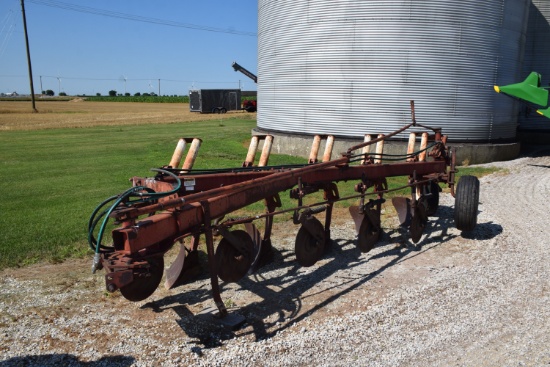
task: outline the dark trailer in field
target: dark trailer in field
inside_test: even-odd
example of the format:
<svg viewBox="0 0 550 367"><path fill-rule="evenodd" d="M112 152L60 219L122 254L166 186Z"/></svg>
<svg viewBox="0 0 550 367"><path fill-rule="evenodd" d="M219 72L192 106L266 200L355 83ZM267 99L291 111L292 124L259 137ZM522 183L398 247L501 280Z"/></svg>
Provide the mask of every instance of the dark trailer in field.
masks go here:
<svg viewBox="0 0 550 367"><path fill-rule="evenodd" d="M209 113L224 113L228 111L241 109L241 89L198 89L198 90L189 90L190 110L192 112Z"/></svg>

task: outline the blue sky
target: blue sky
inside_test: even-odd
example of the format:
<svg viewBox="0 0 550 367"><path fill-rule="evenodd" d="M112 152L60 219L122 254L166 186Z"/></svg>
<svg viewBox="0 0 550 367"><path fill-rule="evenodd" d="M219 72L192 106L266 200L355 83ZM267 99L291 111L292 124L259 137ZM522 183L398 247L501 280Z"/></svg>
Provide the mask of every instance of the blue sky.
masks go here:
<svg viewBox="0 0 550 367"><path fill-rule="evenodd" d="M60 91L69 95L106 93L113 89L120 93L153 92L163 95L184 95L192 88L239 88L239 83L244 90L255 90L256 86L252 80L232 69L231 64L235 61L257 74L257 0L241 0L234 2L223 0L202 0L198 1L178 0L149 1L143 0L96 0L92 1L64 0L25 0L25 5L35 92L50 89L57 95ZM0 93L15 92L26 95L30 92L20 0L0 0Z"/></svg>

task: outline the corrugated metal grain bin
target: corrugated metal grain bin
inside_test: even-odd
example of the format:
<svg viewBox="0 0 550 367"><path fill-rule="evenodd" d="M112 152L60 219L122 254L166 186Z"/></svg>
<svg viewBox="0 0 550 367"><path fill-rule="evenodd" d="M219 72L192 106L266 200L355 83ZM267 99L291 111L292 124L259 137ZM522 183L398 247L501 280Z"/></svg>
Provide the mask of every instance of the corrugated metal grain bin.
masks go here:
<svg viewBox="0 0 550 367"><path fill-rule="evenodd" d="M548 86L550 79L550 0L533 0L530 8L525 51L525 58L523 68L522 76L513 82L518 82L524 79L531 71L535 71L541 74L543 85ZM541 132L550 133L550 121L546 118L538 114L527 105L521 105L520 109L519 118L520 130L526 132Z"/></svg>
<svg viewBox="0 0 550 367"><path fill-rule="evenodd" d="M387 133L410 121L409 100L415 100L418 120L427 125L441 126L453 140L487 142L514 139L517 125L517 106L493 93L493 85L519 79L530 0L477 0L455 1L442 0L406 1L375 0L369 1L322 0L259 0L258 113L258 127L263 130L312 134L331 134L348 137L357 137L367 133Z"/></svg>

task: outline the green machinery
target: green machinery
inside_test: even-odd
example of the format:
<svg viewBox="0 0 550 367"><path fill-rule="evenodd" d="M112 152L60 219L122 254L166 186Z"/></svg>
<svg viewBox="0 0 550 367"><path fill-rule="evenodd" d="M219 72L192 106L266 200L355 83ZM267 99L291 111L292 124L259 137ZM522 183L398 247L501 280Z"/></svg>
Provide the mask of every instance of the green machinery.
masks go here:
<svg viewBox="0 0 550 367"><path fill-rule="evenodd" d="M523 82L502 86L494 86L495 91L498 93L502 93L512 97L517 98L522 101L540 106L542 107L536 110L540 115L550 118L549 94L548 87L541 87L541 75L536 72L531 72L527 78Z"/></svg>

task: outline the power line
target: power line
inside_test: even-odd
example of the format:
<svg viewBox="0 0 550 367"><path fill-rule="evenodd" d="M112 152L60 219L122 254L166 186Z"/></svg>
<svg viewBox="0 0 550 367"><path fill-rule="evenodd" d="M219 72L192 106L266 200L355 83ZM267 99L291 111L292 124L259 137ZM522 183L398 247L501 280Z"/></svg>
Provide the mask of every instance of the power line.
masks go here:
<svg viewBox="0 0 550 367"><path fill-rule="evenodd" d="M255 37L258 35L254 32L239 31L235 30L218 28L187 23L183 23L155 18L147 17L112 11L77 5L54 0L27 0L28 2L36 4L78 12L121 19L175 27L199 30L212 32L223 33L246 36Z"/></svg>
<svg viewBox="0 0 550 367"><path fill-rule="evenodd" d="M176 85L187 84L191 89L200 88L198 85L235 85L240 82L234 81L228 81L184 80L153 78L128 78L124 79L118 78L102 78L54 75L40 75L40 89L44 90L42 82L43 79L50 79L57 80L59 92L64 91L61 87L61 80L81 82L78 86L71 85L73 89L88 89L97 82L107 83L102 87L109 88L113 88L113 84L108 84L114 82L122 82L132 84L133 88L145 88L143 82L148 82L149 88L153 89L153 84L160 86L161 82L166 83L163 85ZM0 78L25 78L25 75L10 75L2 74Z"/></svg>
<svg viewBox="0 0 550 367"><path fill-rule="evenodd" d="M7 47L8 42L10 39L15 29L16 25L15 15L13 9L9 9L2 22L2 26L0 30L0 36L2 39L0 42L0 58L5 51Z"/></svg>
<svg viewBox="0 0 550 367"><path fill-rule="evenodd" d="M234 81L230 82L210 81L184 80L180 80L157 78L125 78L126 82L135 81L149 81L153 80L156 81L158 80L166 82L187 83L230 83L234 84ZM121 81L121 78L100 78L84 77L64 76L56 75L58 76L46 75L41 75L41 77L46 78L50 78L57 79L59 78L67 80L78 80L101 81ZM5 77L20 77L13 75L0 75L0 76Z"/></svg>

